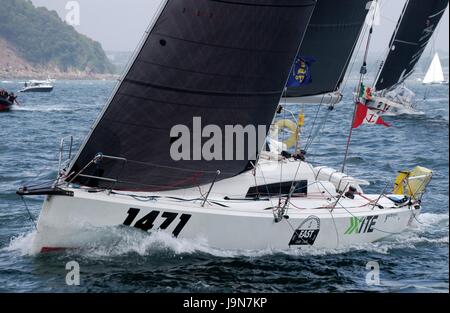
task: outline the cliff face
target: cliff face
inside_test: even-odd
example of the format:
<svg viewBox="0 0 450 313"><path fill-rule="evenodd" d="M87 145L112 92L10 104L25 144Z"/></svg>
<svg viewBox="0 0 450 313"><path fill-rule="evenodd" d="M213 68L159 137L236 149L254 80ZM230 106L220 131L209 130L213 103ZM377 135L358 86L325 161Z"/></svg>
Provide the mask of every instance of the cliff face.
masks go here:
<svg viewBox="0 0 450 313"><path fill-rule="evenodd" d="M41 7L36 9L31 2L24 0L2 0L0 11L0 76L21 77L38 74L44 71L55 76L62 75L85 75L108 74L114 72L114 67L108 59L100 44L79 33L72 27L63 22L56 13Z"/></svg>
<svg viewBox="0 0 450 313"><path fill-rule="evenodd" d="M10 44L4 39L0 38L0 73L7 74L16 72L20 71L21 72L30 71L34 66L19 56L18 55L18 51Z"/></svg>

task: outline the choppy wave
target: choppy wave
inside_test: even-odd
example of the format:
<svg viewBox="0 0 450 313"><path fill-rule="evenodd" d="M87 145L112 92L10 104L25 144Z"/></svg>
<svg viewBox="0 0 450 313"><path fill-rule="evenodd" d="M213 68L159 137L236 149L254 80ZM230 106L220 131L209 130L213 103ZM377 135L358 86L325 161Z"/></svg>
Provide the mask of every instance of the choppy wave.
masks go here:
<svg viewBox="0 0 450 313"><path fill-rule="evenodd" d="M440 98L429 98L422 100L422 101L426 103L427 102L443 102L448 101L448 98L438 97Z"/></svg>
<svg viewBox="0 0 450 313"><path fill-rule="evenodd" d="M30 255L31 255L32 245L36 232L35 231L31 231L20 235L15 237L11 239L9 245L2 249L1 250L21 255L21 256Z"/></svg>
<svg viewBox="0 0 450 313"><path fill-rule="evenodd" d="M405 115L418 116L423 116L427 114L423 111L420 111L412 109L408 109L404 108L406 109L402 109L397 112L393 112L387 111L389 112L384 113L384 116L401 116Z"/></svg>

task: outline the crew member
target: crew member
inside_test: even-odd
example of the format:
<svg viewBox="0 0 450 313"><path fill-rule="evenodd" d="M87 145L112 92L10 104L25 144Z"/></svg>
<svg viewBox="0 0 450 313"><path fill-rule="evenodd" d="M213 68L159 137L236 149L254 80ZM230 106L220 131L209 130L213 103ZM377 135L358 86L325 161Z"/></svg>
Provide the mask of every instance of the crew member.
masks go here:
<svg viewBox="0 0 450 313"><path fill-rule="evenodd" d="M13 93L9 94L8 99L10 102L14 104L17 98L17 96L14 96L16 95L12 92Z"/></svg>
<svg viewBox="0 0 450 313"><path fill-rule="evenodd" d="M367 87L365 91L365 99L368 101L372 101L373 99L372 89L369 87Z"/></svg>

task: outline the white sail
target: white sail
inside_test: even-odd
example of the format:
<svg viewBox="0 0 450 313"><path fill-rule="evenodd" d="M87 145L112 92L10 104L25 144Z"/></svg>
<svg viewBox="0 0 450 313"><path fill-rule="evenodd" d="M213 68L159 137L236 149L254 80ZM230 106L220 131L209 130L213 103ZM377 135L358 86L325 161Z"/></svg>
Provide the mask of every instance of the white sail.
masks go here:
<svg viewBox="0 0 450 313"><path fill-rule="evenodd" d="M441 83L445 81L443 72L440 60L437 52L434 57L430 67L423 81L423 84L430 84Z"/></svg>

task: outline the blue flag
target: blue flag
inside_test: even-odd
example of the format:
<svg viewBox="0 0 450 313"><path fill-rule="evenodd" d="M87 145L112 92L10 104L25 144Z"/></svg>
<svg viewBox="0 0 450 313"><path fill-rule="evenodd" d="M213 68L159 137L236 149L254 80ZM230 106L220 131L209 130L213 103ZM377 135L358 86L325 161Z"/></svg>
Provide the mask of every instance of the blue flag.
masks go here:
<svg viewBox="0 0 450 313"><path fill-rule="evenodd" d="M316 62L315 58L307 57L298 57L296 60L288 80L287 87L300 87L312 83L311 67L314 62Z"/></svg>

